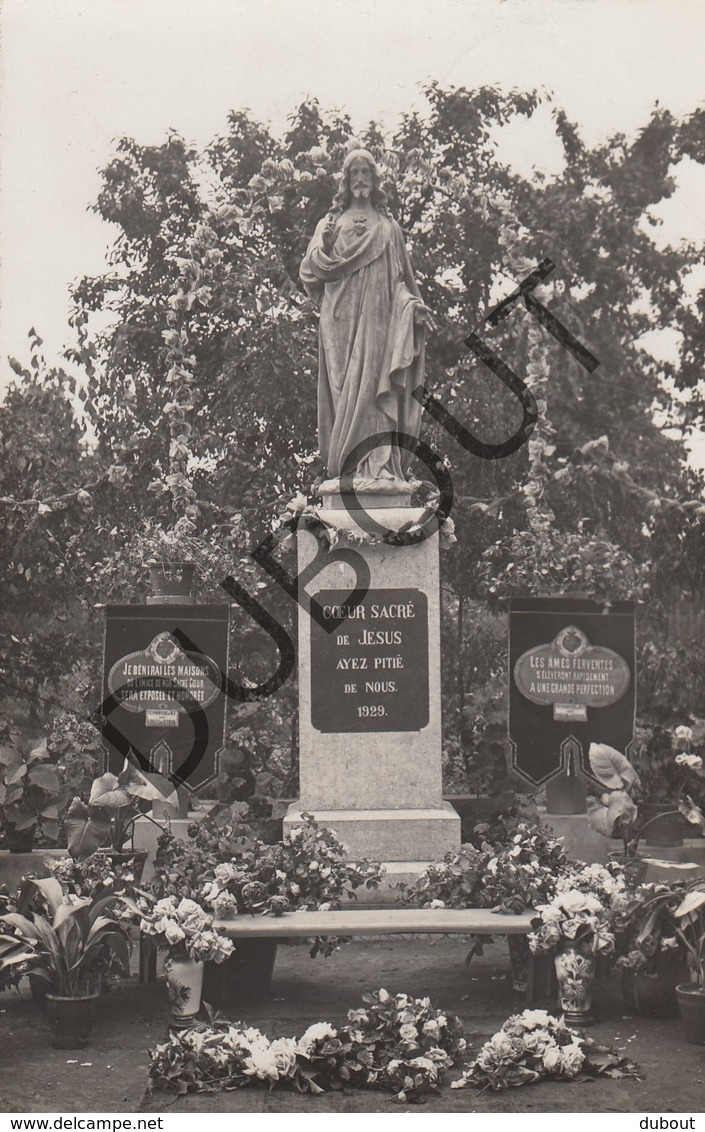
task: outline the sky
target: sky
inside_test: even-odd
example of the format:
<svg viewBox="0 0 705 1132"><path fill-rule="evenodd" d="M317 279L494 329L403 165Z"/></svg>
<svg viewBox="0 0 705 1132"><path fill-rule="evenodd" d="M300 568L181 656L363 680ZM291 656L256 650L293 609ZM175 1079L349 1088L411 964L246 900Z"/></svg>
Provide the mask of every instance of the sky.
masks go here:
<svg viewBox="0 0 705 1132"><path fill-rule="evenodd" d="M28 360L27 332L33 325L44 340L46 357L53 361L71 336L66 324L70 284L83 275L100 273L115 233L90 208L100 188L99 168L109 163L117 138L127 135L141 144L159 144L172 127L200 147L224 130L228 110L245 108L280 132L286 129L288 115L308 96L316 96L323 107L345 110L361 125L373 118L392 128L402 112L425 109L422 84L542 88L577 121L588 144L618 131L630 134L646 122L656 100L677 115L691 113L704 98L705 82L705 2L699 0L313 0L2 0L0 11L1 108L0 121L0 388L8 378L7 354ZM705 239L705 171L692 163L679 169L679 192L661 208L660 240ZM503 133L499 151L518 171L555 170L560 154L546 112Z"/></svg>

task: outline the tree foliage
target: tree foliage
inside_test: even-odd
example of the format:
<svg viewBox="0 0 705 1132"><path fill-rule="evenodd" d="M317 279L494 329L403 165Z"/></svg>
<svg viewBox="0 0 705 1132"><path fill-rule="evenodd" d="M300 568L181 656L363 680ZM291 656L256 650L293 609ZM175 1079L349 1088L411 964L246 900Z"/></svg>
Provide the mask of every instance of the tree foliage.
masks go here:
<svg viewBox="0 0 705 1132"><path fill-rule="evenodd" d="M80 281L72 296L76 345L69 357L85 374L72 391L69 377L34 360L0 411L6 431L5 521L11 542L3 562L13 604L6 624L21 643L4 656L5 673L40 673L55 684L99 639L92 603L143 594L140 531L179 524L201 542L210 576L202 594L223 599L216 571L232 575L293 633L294 603L255 566L248 552L268 533L288 500L324 475L315 443L317 331L315 311L298 283L298 267L316 222L330 206L344 155L353 144L371 147L383 169L392 206L408 241L423 297L440 325L428 346L426 384L465 427L484 441L499 442L515 431L520 419L518 402L462 345L472 328L531 386L541 417L527 445L505 460L484 461L467 453L427 415L425 437L452 468L457 546L444 558L445 729L454 781L484 773L502 754L497 731L506 663L499 620L510 595L579 589L604 600L629 597L639 601L640 647L647 664L650 712L704 712L705 690L698 674L699 644L669 641L670 611L685 590L697 607L703 592L702 478L686 467L683 444L673 433L701 421L704 297L689 298L688 275L702 250L689 245L661 248L653 239L654 207L672 194L679 160L705 161L702 112L679 121L658 107L635 139L618 135L590 149L561 109L552 116L566 160L558 176L523 178L500 162L495 141L503 126L534 114L540 101L535 94L429 86L427 115L407 114L391 135L374 123L356 133L346 115L323 113L314 99L299 106L283 139L242 111L229 114L225 133L199 154L173 132L162 145L144 146L123 138L103 172L97 211L117 232L105 273ZM535 295L601 362L589 373L519 305L492 332L484 320L492 306L547 256L557 265ZM291 682L250 720L232 723L248 751L253 727L295 784L294 688ZM235 613L236 677L257 682L277 663L271 643L242 612ZM682 335L678 365L663 365L650 353L645 335L668 327ZM680 655L666 682L653 675L668 649ZM93 332L94 312L111 315L110 329ZM62 648L51 650L58 617ZM82 405L78 423L70 404L73 395Z"/></svg>

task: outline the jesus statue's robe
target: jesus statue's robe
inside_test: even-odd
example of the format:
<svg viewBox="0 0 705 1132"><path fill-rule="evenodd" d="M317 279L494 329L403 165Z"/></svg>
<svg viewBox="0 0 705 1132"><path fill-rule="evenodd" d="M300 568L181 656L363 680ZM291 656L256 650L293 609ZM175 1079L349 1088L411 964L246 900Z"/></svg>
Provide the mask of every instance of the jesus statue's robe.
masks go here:
<svg viewBox="0 0 705 1132"><path fill-rule="evenodd" d="M321 242L326 217L319 222L301 266L301 278L309 296L320 304L318 404L319 445L330 476L339 476L352 449L378 434L396 430L418 440L422 407L410 393L423 382L425 327L414 325L414 309L423 306L399 224L391 218L381 214L363 236L341 226L332 249L327 254ZM413 452L384 441L361 457L346 473L360 478L405 480Z"/></svg>

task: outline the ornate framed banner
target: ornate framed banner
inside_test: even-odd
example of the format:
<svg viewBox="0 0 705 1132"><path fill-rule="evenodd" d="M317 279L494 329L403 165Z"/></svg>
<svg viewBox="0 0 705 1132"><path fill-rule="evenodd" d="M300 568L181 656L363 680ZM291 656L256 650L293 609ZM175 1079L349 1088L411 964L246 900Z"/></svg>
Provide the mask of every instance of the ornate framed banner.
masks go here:
<svg viewBox="0 0 705 1132"><path fill-rule="evenodd" d="M119 772L129 748L143 770L162 773L177 785L184 784L195 791L204 787L218 775L218 760L225 741L225 703L224 678L228 670L229 605L109 605L105 607L103 694L101 729L109 769Z"/></svg>
<svg viewBox="0 0 705 1132"><path fill-rule="evenodd" d="M588 757L590 742L603 742L629 755L634 736L636 701L636 678L634 603L623 601L604 606L591 600L570 597L512 598L509 619L509 736L513 769L536 788L557 775L571 760L592 778Z"/></svg>

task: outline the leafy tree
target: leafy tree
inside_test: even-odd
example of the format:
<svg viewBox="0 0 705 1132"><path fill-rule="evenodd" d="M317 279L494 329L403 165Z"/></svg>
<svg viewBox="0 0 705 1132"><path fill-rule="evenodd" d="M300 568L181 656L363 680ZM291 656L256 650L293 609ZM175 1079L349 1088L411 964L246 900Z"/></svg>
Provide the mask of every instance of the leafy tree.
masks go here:
<svg viewBox="0 0 705 1132"><path fill-rule="evenodd" d="M141 146L125 138L105 170L97 210L117 231L106 273L82 281L74 291L75 361L86 371L77 391L91 448L75 432L67 465L48 465L32 496L38 501L68 483L97 482L74 493L58 513L30 506L12 513L27 520L27 538L55 537L89 603L140 594L140 534L161 526L191 533L211 577L203 596L223 598L218 581L230 573L294 634L294 604L254 563L248 552L268 533L290 498L323 476L315 436L316 314L298 283L298 267L316 222L330 206L344 154L352 144L371 147L386 175L391 204L406 234L424 299L437 315L439 329L429 342L426 384L465 427L484 441L498 443L514 432L522 418L517 401L462 343L473 328L533 390L541 418L528 443L507 459L487 461L468 454L427 414L426 439L452 466L458 546L443 558L445 713L451 777L480 778L502 756L497 727L503 711L503 613L509 595L579 589L604 600L631 596L639 602L640 650L648 669L648 709L662 713L705 711L700 645L673 648L668 619L684 588L698 607L703 591L702 479L688 468L672 427L688 428L702 419L703 403L696 385L702 362L704 299L688 299L688 274L700 251L689 245L660 249L652 238L653 208L673 193L673 169L683 157L705 161L702 113L678 120L659 108L633 141L619 135L590 149L560 109L552 117L566 160L557 177L524 179L499 162L495 141L503 126L536 112L535 94L429 86L428 116L406 115L391 137L373 123L356 135L347 116L323 113L315 99L298 107L282 140L241 111L229 114L226 131L200 155L172 133L161 146ZM235 712L232 727L258 767L274 747L291 789L297 771L293 681L245 720ZM493 332L484 320L500 294L507 294L548 255L557 267L533 293L600 361L590 373L519 304ZM258 683L278 662L271 642L242 611L235 612L236 677ZM665 367L648 350L646 333L670 327L683 335L679 364ZM14 417L36 382L28 375L7 410ZM93 333L93 312L111 313L110 329ZM28 590L15 607L24 624L32 607ZM46 549L46 570L59 566L58 548ZM67 413L61 398L54 390L51 413ZM90 539L70 541L89 518ZM689 399L677 402L664 380ZM16 498L16 478L4 493Z"/></svg>

